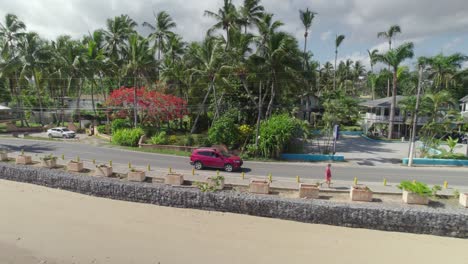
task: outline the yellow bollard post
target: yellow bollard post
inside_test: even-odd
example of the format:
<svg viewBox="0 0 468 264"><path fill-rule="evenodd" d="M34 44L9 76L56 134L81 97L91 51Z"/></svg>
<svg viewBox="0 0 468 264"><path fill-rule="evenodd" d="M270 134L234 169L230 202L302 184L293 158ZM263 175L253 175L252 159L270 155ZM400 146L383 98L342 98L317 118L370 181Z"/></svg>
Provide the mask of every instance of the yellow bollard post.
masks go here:
<svg viewBox="0 0 468 264"><path fill-rule="evenodd" d="M93 164L96 164L96 160L94 158L92 161Z"/></svg>
<svg viewBox="0 0 468 264"><path fill-rule="evenodd" d="M196 175L195 174L195 170L196 169L192 168L192 176Z"/></svg>
<svg viewBox="0 0 468 264"><path fill-rule="evenodd" d="M109 163L110 167L112 167L112 160L110 160Z"/></svg>
<svg viewBox="0 0 468 264"><path fill-rule="evenodd" d="M64 154L61 155L62 160L66 159L65 158Z"/></svg>
<svg viewBox="0 0 468 264"><path fill-rule="evenodd" d="M128 162L128 168L129 168L133 167L131 166L131 162Z"/></svg>
<svg viewBox="0 0 468 264"><path fill-rule="evenodd" d="M169 173L172 173L172 169L173 168L169 167Z"/></svg>
<svg viewBox="0 0 468 264"><path fill-rule="evenodd" d="M358 181L357 177L354 177L354 185L357 185Z"/></svg>
<svg viewBox="0 0 468 264"><path fill-rule="evenodd" d="M268 176L269 182L272 183L272 175L271 172Z"/></svg>
<svg viewBox="0 0 468 264"><path fill-rule="evenodd" d="M444 188L447 189L448 187L448 182L446 181L444 181Z"/></svg>
<svg viewBox="0 0 468 264"><path fill-rule="evenodd" d="M151 171L151 167L149 163L147 166L147 171Z"/></svg>
<svg viewBox="0 0 468 264"><path fill-rule="evenodd" d="M383 185L386 186L387 186L387 180L388 179L384 178Z"/></svg>
<svg viewBox="0 0 468 264"><path fill-rule="evenodd" d="M81 157L77 156L77 162L80 162L80 158Z"/></svg>
<svg viewBox="0 0 468 264"><path fill-rule="evenodd" d="M245 174L243 171L241 174L241 179L244 180L245 178Z"/></svg>
<svg viewBox="0 0 468 264"><path fill-rule="evenodd" d="M300 177L298 176L296 176L296 182L299 183L300 183Z"/></svg>

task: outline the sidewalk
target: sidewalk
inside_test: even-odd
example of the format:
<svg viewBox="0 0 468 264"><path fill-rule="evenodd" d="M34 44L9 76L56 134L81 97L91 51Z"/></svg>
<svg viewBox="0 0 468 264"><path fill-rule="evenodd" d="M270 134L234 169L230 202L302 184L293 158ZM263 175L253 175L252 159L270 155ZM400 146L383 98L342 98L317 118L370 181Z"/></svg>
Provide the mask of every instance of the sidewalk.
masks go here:
<svg viewBox="0 0 468 264"><path fill-rule="evenodd" d="M174 173L180 173L184 175L184 179L190 181L205 181L207 177L219 174L225 177L225 183L234 185L247 187L252 179L258 179L269 180L268 175L257 175L238 173L227 173L223 171L209 170L174 170L169 168L153 167L150 164L150 171L148 171L148 167L134 166L130 164L132 167L145 171L147 177L156 178L160 182L170 169ZM326 192L349 192L349 188L353 185L353 181L332 181L331 188L328 188L324 179L305 179L299 178L300 183L307 183L314 184L320 181L321 185L321 191ZM362 182L358 181L358 184L363 184L369 187L375 194L402 194L401 190L396 187L400 183L388 182L385 187L383 183L371 182ZM296 178L277 177L273 175L271 185L272 188L287 190L298 190L299 184ZM447 195L452 195L456 189L460 192L468 192L468 187L458 186L450 186L446 189L442 189L438 194ZM114 173L126 174L129 170L129 164L113 163L112 165ZM105 164L109 165L109 161L96 160L94 165L92 160L81 159L84 163L84 167L92 171L95 169L95 165L101 164ZM67 157L63 160L60 156L56 162L60 165L66 165L68 161L77 157ZM33 161L39 161L39 155L33 155ZM20 153L10 153L10 157L14 157Z"/></svg>
<svg viewBox="0 0 468 264"><path fill-rule="evenodd" d="M225 177L225 183L234 185L247 187L252 179L258 179L269 180L268 175L256 175L251 173L245 174L239 172L227 173L219 170L219 174ZM300 178L298 182L303 183L317 184L317 182L321 183L321 191L328 192L348 192L354 181L332 180L331 188L328 188L323 178L311 179L310 178L304 179ZM358 184L365 184L375 193L401 194L403 192L396 187L400 182L387 182L386 186L381 182L361 182L358 177ZM205 181L207 177L217 175L218 171L208 169L206 170L172 170L172 172L184 174L184 180L193 181ZM273 188L288 190L297 190L299 186L296 178L276 176L273 171L271 186ZM158 167L154 167L151 163L149 172L147 166L135 166L131 164L132 167L146 171L147 177L158 178L160 182L164 176L169 172L170 168ZM449 185L447 189L443 188L438 194L448 195L452 195L456 189L460 192L468 192L468 186L452 186L449 181ZM100 164L105 164L109 165L109 160L95 160L94 165L92 160L81 159L84 163L84 167L92 171L95 169L95 165ZM112 163L113 171L117 173L126 174L129 170L129 164L116 163ZM57 161L59 165L66 165L68 161L77 157L65 156L63 160L60 155ZM38 163L43 155L33 154L32 159ZM9 157L15 157L21 153L18 152L10 152ZM442 188L443 180L439 184ZM309 166L317 166L317 164L312 164Z"/></svg>

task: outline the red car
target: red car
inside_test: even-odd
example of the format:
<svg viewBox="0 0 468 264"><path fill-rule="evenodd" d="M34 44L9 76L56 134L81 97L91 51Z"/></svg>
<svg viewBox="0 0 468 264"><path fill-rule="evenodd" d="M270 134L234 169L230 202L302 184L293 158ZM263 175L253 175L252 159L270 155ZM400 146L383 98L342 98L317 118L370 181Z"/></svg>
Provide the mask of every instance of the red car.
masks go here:
<svg viewBox="0 0 468 264"><path fill-rule="evenodd" d="M230 155L215 148L201 148L193 150L193 151L190 157L190 164L194 166L198 170L205 168L203 167L218 168L223 168L226 172L231 172L235 170L240 170L243 163L242 159L238 156Z"/></svg>

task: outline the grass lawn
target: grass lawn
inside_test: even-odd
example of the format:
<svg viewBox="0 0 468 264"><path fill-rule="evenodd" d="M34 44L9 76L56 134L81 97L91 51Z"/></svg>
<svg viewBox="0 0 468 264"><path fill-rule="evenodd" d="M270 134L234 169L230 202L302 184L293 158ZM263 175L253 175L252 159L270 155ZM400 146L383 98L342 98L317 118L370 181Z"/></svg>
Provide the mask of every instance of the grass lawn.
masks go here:
<svg viewBox="0 0 468 264"><path fill-rule="evenodd" d="M140 148L136 147L131 147L121 146L114 144L112 145L123 149L141 152L151 153L164 154L180 156L189 157L191 153L191 152L182 151L172 150L151 149Z"/></svg>

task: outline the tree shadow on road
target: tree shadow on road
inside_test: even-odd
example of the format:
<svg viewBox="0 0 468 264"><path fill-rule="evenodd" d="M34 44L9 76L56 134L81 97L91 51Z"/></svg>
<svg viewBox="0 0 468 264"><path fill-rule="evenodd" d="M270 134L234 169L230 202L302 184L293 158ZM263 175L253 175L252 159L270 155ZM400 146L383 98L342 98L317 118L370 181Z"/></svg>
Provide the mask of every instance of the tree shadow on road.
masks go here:
<svg viewBox="0 0 468 264"><path fill-rule="evenodd" d="M6 149L8 151L19 151L24 150L24 152L31 153L41 153L48 152L52 151L56 149L54 146L48 145L42 143L40 144L31 144L18 146L14 145L4 144L0 144L0 148Z"/></svg>

